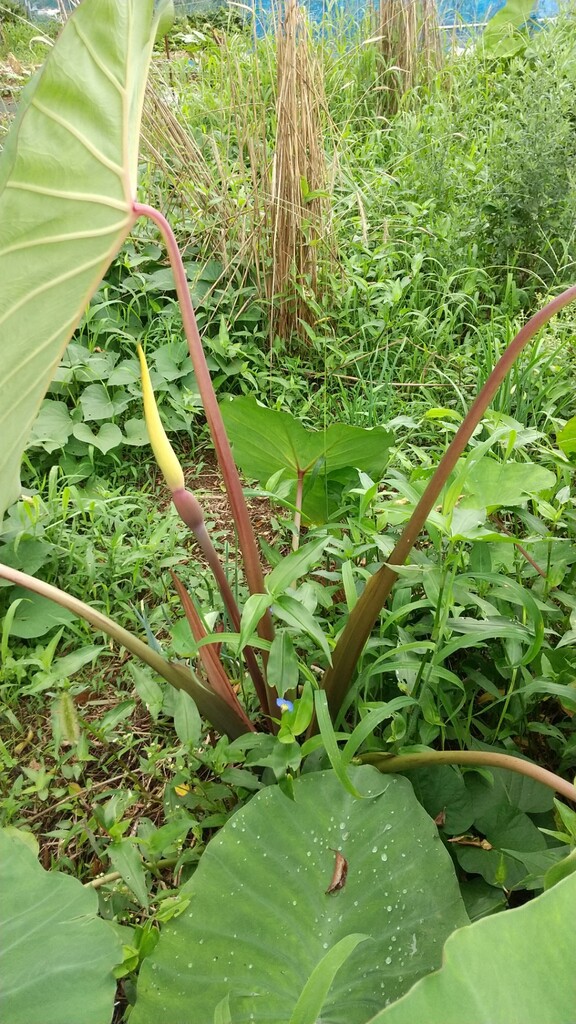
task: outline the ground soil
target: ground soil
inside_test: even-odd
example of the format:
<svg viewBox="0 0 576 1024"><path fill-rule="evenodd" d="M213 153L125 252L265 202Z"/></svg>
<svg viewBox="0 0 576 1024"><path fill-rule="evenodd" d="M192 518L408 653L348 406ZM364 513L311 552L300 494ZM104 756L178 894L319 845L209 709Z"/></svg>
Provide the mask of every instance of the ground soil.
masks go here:
<svg viewBox="0 0 576 1024"><path fill-rule="evenodd" d="M209 452L203 455L202 464L197 475L190 480L189 486L201 504L206 522L211 528L211 533L217 534L221 542L235 545L236 541L235 525L222 479L214 452ZM247 502L251 520L257 539L263 538L268 544L275 544L278 539L278 523L268 499L263 497L248 497Z"/></svg>

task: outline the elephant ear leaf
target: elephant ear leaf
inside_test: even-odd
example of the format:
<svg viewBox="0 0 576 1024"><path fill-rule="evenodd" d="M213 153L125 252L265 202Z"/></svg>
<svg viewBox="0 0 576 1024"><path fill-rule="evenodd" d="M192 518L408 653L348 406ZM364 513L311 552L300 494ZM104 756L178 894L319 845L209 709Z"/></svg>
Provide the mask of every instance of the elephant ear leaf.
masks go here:
<svg viewBox="0 0 576 1024"><path fill-rule="evenodd" d="M346 791L333 771L311 772L294 781L291 800L275 786L266 787L232 817L209 844L194 875L181 892L190 898L190 907L163 928L157 947L142 965L130 1024L205 1024L222 1019L225 1005L234 1024L310 1024L317 1021L345 1024L363 1024L388 1001L398 1000L417 979L440 967L441 946L449 934L467 921L452 863L431 818L427 816L406 779L355 766L349 768L351 783L362 796L359 800ZM428 1020L424 1014L413 1021Z"/></svg>
<svg viewBox="0 0 576 1024"><path fill-rule="evenodd" d="M98 901L95 890L84 886L76 879L56 871L45 871L37 861L32 834L12 828L0 829L0 927L2 938L0 945L0 999L3 1021L7 1024L61 1024L78 1020L85 1024L108 1024L113 1014L116 985L113 969L122 961L122 944L112 924L97 917Z"/></svg>
<svg viewBox="0 0 576 1024"><path fill-rule="evenodd" d="M574 950L576 910L576 875L572 874L539 897L519 908L481 919L470 926L455 930L445 943L442 968L419 981L405 996L371 1019L370 1024L410 1024L422 1020L429 1024L493 1024L497 1022L519 1022L544 1021L548 1024L564 1024L575 1019L576 993L576 977L571 960L563 958L562 951ZM538 949L538 970L534 970L534 952Z"/></svg>
<svg viewBox="0 0 576 1024"><path fill-rule="evenodd" d="M171 5L165 0L85 0L68 21L41 71L29 84L0 160L0 364L2 368L0 414L0 520L8 504L18 498L20 461L27 437L54 371L89 300L134 223L133 203L136 187L139 127L155 26Z"/></svg>

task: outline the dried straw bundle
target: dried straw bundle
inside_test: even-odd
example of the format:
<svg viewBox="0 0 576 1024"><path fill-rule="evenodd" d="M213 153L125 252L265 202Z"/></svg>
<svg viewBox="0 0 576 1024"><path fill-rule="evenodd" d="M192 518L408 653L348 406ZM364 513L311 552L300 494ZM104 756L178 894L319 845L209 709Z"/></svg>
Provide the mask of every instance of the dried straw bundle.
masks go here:
<svg viewBox="0 0 576 1024"><path fill-rule="evenodd" d="M225 34L218 34L219 61L227 86L226 103L220 109L219 132L195 130L182 113L180 101L181 81L178 90L174 90L171 71L156 67L146 92L142 130L142 140L154 166L161 170L160 193L156 201L163 211L178 210L180 225L187 224L192 232L185 245L191 245L200 260L220 260L223 272L212 288L232 279L240 290L248 279L255 280L262 294L267 294L268 239L270 235L269 204L270 157L267 150L266 133L271 110L264 99L256 53L248 69L238 60ZM166 191L166 181L174 187Z"/></svg>
<svg viewBox="0 0 576 1024"><path fill-rule="evenodd" d="M435 0L380 0L379 13L379 36L382 54L386 67L386 74L394 76L387 86L387 110L391 113L397 109L401 96L416 84L429 80L433 73L440 68L442 61L442 51L437 10Z"/></svg>
<svg viewBox="0 0 576 1024"><path fill-rule="evenodd" d="M215 218L211 212L214 192L214 173L192 132L179 121L173 109L159 94L155 87L149 82L146 90L142 126L142 141L154 163L162 172L164 180L160 205L166 215L170 212L170 207L179 207L181 217L186 216L189 222L197 225L202 234L203 243L207 243L215 256L225 262L228 224L234 213L226 208L225 195L220 196L219 218ZM166 181L174 187L166 192ZM197 242L195 238L189 241Z"/></svg>
<svg viewBox="0 0 576 1024"><path fill-rule="evenodd" d="M325 103L320 66L313 53L308 22L296 0L286 0L283 17L277 31L277 75L276 130L271 191L272 261L269 294L274 303L273 314L273 332L283 338L288 338L295 332L303 336L302 321L311 322L310 297L316 294L318 283L318 244L323 234L323 224L326 214L326 170L323 146L323 114Z"/></svg>
<svg viewBox="0 0 576 1024"><path fill-rule="evenodd" d="M435 0L420 0L420 44L421 74L428 82L443 65L443 51L437 5Z"/></svg>

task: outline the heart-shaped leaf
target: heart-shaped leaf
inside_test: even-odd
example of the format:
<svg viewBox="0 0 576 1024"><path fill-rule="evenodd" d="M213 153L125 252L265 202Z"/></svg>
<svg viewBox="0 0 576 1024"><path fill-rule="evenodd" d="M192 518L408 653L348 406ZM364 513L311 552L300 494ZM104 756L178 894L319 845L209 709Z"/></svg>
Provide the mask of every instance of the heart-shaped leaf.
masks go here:
<svg viewBox="0 0 576 1024"><path fill-rule="evenodd" d="M307 985L329 950L349 936L368 935L339 967L318 1018L336 1024L362 1024L389 1000L397 999L418 978L439 966L442 943L450 932L467 921L452 864L434 824L416 800L410 784L402 777L384 776L367 766L350 770L351 779L365 798L358 801L343 789L333 772L310 773L295 781L291 800L275 786L261 791L228 822L209 845L192 880L184 887L191 908L164 928L156 950L143 964L131 1024L171 1024L184 1021L213 1022L217 1006L229 997L230 1016L235 1024L286 1024L292 1018ZM337 850L348 866L344 883L328 893L337 860Z"/></svg>
<svg viewBox="0 0 576 1024"><path fill-rule="evenodd" d="M461 507L486 508L510 507L525 503L529 496L533 496L553 487L556 481L555 474L541 466L530 463L501 463L492 458L484 457L471 467L464 482L464 498Z"/></svg>
<svg viewBox="0 0 576 1024"><path fill-rule="evenodd" d="M17 586L12 593L13 600L19 602L9 631L13 636L30 639L44 636L59 625L66 624L74 620L74 614L46 598Z"/></svg>
<svg viewBox="0 0 576 1024"><path fill-rule="evenodd" d="M116 984L112 968L122 960L121 944L110 924L97 917L97 894L70 876L43 870L27 843L0 830L0 984L3 1021L13 1024L62 1024L66 1021L81 1021L85 1024L108 1024L112 1016Z"/></svg>
<svg viewBox="0 0 576 1024"><path fill-rule="evenodd" d="M241 396L222 403L221 410L237 463L245 474L263 484L282 469L294 481L299 474L328 473L350 468L359 469L375 477L380 476L388 460L388 452L393 439L392 433L381 427L368 429L336 423L325 430L316 431L307 429L289 413L264 408L252 398Z"/></svg>
<svg viewBox="0 0 576 1024"><path fill-rule="evenodd" d="M104 454L121 444L123 440L121 430L116 424L110 423L104 423L95 434L86 423L79 423L74 425L73 432L76 438L93 446Z"/></svg>
<svg viewBox="0 0 576 1024"><path fill-rule="evenodd" d="M43 404L39 414L34 423L28 441L28 447L42 447L49 453L63 448L71 435L74 426L72 418L65 402L46 399Z"/></svg>

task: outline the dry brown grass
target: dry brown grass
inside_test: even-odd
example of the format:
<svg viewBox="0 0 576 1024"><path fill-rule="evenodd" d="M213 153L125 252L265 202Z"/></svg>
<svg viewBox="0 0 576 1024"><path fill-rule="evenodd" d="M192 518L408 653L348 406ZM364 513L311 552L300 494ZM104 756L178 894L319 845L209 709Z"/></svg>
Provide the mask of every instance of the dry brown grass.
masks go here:
<svg viewBox="0 0 576 1024"><path fill-rule="evenodd" d="M247 60L244 47L240 57L233 37L218 29L212 32L223 82L222 103L215 120L213 107L209 112L207 130L200 134L197 121L189 120L187 100L191 94L203 125L203 68L210 55L200 54L195 62L198 71L173 72L173 56L167 47L165 61L158 55L147 92L143 123L143 147L161 176L150 175L151 200L189 234L183 239L199 261L218 260L224 270L212 289L233 282L232 294L239 294L237 310L250 301L245 284L249 281L270 310L270 337L306 339L305 324L311 324L321 295L322 263L334 262L336 248L331 218L331 197L339 161L339 131L330 120L324 89L325 57L313 42L307 16L296 0L278 0L276 47L268 47L268 65L264 65L254 39L253 57ZM375 83L382 100L380 113L393 114L407 90L430 79L442 61L435 0L380 0L377 30L381 59ZM327 171L326 150L331 152L331 172ZM363 234L367 232L359 199Z"/></svg>
<svg viewBox="0 0 576 1024"><path fill-rule="evenodd" d="M210 133L202 136L199 144L192 126L187 124L171 88L157 70L146 90L142 127L143 148L153 167L161 172L157 193L150 198L178 227L183 250L190 248L199 262L218 260L222 265L222 273L209 290L215 290L226 280L233 279L241 290L249 274L254 276L264 296L266 291L261 254L265 236L265 214L261 212L262 194L261 179L266 177L265 149L246 122L246 93L242 103L233 104L229 111L223 111L222 129L218 140ZM241 94L241 83L234 79L234 70L239 74L232 52L226 51L225 64L230 71L229 86ZM249 180L251 185L246 201L238 202L230 185ZM188 226L187 236L182 235L183 224ZM224 39L222 49L228 47Z"/></svg>
<svg viewBox="0 0 576 1024"><path fill-rule="evenodd" d="M214 171L191 132L179 120L173 108L160 94L157 87L149 83L146 91L142 125L142 142L153 163L162 173L163 180L159 205L167 216L176 211L179 220L185 218L202 225L203 239L215 257L225 262L227 257L227 233L233 214L221 193L219 217L213 217L212 210L214 199Z"/></svg>
<svg viewBox="0 0 576 1024"><path fill-rule="evenodd" d="M333 262L336 249L331 200L339 170L341 130L330 121L323 80L332 57L313 41L307 16L296 0L283 0L276 19L275 46L260 47L255 38L252 51L225 32L214 32L215 49L200 52L191 69L176 73L177 86L173 87L173 63L169 59L162 71L157 60L155 85L148 90L143 128L144 142L154 164L161 172L159 200L180 226L189 225L188 243L199 260L219 259L223 274L213 287L234 284L225 293L239 296L233 319L253 287L269 309L270 340L307 339L306 325L313 324L321 293L324 267ZM384 115L394 113L407 90L430 79L442 61L435 0L380 0L378 38L381 57L376 81ZM216 68L223 83L222 96L207 91L207 80L217 89ZM330 171L325 156L330 152Z"/></svg>
<svg viewBox="0 0 576 1024"><path fill-rule="evenodd" d="M287 341L295 334L303 338L302 320L311 323L313 299L318 295L320 252L333 251L329 241L329 208L323 132L328 123L323 83L323 68L313 49L307 18L295 0L287 0L278 21L276 48L268 48L268 67L262 64L262 53L240 59L233 38L219 32L216 38L226 100L218 110L218 124L200 136L184 114L186 94L172 88L170 62L163 70L157 62L153 84L148 87L143 122L143 142L153 165L161 171L161 193L158 197L165 213L175 214L178 222L190 224L189 244L205 258L217 258L223 265L222 279L235 281L241 289L248 276L269 308L271 342L276 335ZM204 88L193 72L189 80L191 90Z"/></svg>
<svg viewBox="0 0 576 1024"><path fill-rule="evenodd" d="M414 86L429 80L442 65L442 50L437 9L435 0L380 0L379 13L379 33L380 45L385 67L386 87L384 91L386 109L390 114L396 110L402 95Z"/></svg>
<svg viewBox="0 0 576 1024"><path fill-rule="evenodd" d="M327 175L323 139L323 124L326 108L321 67L314 54L308 22L296 0L286 0L281 21L277 29L277 81L275 146L271 189L272 269L269 290L273 305L273 329L281 338L288 338L294 333L302 334L301 321L311 322L310 296L316 296L318 287L318 245L324 236L327 217Z"/></svg>

